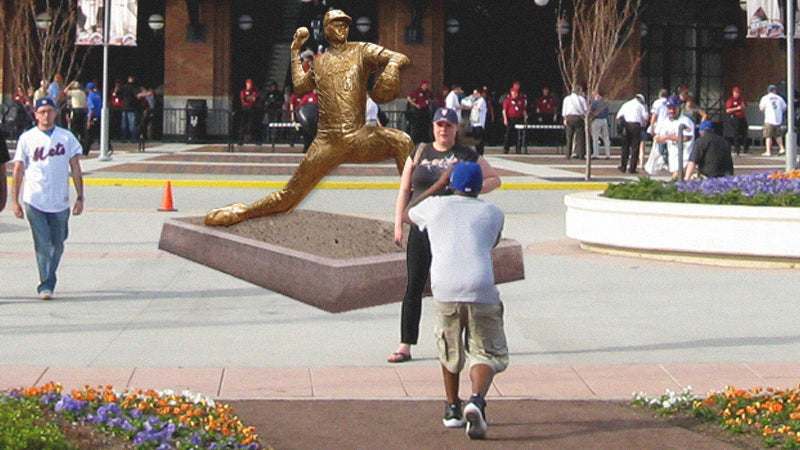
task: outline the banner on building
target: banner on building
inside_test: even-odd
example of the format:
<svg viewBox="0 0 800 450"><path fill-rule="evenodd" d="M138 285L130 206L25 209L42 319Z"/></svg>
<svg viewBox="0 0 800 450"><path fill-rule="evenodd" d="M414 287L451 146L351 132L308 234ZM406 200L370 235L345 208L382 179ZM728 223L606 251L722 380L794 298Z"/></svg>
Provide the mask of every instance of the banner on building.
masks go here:
<svg viewBox="0 0 800 450"><path fill-rule="evenodd" d="M102 45L104 41L104 21L105 15L104 6L106 1L110 6L110 18L109 45L126 46L137 46L137 17L138 9L137 0L77 0L78 12L76 40L77 45Z"/></svg>
<svg viewBox="0 0 800 450"><path fill-rule="evenodd" d="M787 0L747 0L746 6L748 31L746 37L753 38L785 38L785 32L784 27L786 20L786 8ZM800 23L798 14L796 9L795 14L795 38L800 37Z"/></svg>

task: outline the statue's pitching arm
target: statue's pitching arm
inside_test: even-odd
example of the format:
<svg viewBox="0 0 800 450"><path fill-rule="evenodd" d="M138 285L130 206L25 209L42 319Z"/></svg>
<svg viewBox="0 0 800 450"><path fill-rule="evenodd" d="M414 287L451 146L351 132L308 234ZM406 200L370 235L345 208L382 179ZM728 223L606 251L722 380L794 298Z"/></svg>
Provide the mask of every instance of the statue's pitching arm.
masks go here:
<svg viewBox="0 0 800 450"><path fill-rule="evenodd" d="M315 88L315 84L313 78L311 70L307 71L303 70L300 54L300 50L309 36L309 30L305 27L301 27L296 30L290 49L291 55L291 71L295 94L301 95L310 91Z"/></svg>

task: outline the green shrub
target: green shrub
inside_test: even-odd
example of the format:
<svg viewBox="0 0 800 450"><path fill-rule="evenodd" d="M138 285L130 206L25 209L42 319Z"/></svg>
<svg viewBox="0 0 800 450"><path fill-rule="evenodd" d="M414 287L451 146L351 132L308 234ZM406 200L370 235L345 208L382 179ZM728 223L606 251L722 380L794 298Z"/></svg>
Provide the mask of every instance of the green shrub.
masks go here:
<svg viewBox="0 0 800 450"><path fill-rule="evenodd" d="M40 408L36 401L31 399L19 399L11 397L0 397L0 448L6 450L73 450L74 448L67 443L64 436L56 425L45 421Z"/></svg>

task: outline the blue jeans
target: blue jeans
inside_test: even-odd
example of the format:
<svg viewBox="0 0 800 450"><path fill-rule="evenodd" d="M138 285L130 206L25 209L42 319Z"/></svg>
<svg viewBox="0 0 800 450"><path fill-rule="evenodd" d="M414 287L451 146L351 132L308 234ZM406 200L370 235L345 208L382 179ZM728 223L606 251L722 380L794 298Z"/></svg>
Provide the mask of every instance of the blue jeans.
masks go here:
<svg viewBox="0 0 800 450"><path fill-rule="evenodd" d="M138 136L137 137L136 111L123 111L121 117L121 134L120 136L122 140L137 140Z"/></svg>
<svg viewBox="0 0 800 450"><path fill-rule="evenodd" d="M68 235L68 221L70 214L70 209L55 213L48 213L40 211L26 203L25 208L27 219L31 226L40 281L36 291L40 293L45 290L53 291L56 283L56 273L64 248L64 242Z"/></svg>

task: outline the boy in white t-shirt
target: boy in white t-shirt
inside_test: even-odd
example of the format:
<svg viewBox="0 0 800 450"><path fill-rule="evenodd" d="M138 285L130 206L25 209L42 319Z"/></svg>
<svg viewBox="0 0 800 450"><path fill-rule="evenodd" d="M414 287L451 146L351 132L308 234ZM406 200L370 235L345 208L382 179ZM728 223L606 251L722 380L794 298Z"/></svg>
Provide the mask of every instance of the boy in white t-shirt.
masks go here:
<svg viewBox="0 0 800 450"><path fill-rule="evenodd" d="M437 323L435 329L447 400L443 422L446 427L465 427L471 439L483 439L486 433L485 397L495 374L505 370L508 364L508 352L503 325L503 307L494 280L491 250L499 240L505 217L500 209L476 198L482 186L482 171L477 163L464 161L453 166L427 191L418 198L407 212L408 218L422 229L428 231L432 256L430 273L432 290L437 314ZM460 373L464 366L465 356L469 356L472 396L461 411L462 403L458 394ZM454 195L427 197L448 184Z"/></svg>
<svg viewBox="0 0 800 450"><path fill-rule="evenodd" d="M781 124L782 126L784 113L788 107L784 99L777 94L777 87L771 84L768 88L768 93L761 98L759 104L759 108L764 114L764 124L762 134L765 139L765 152L761 155L766 156L771 156L772 141L777 141L779 148L779 155L785 154L785 148L783 142Z"/></svg>

